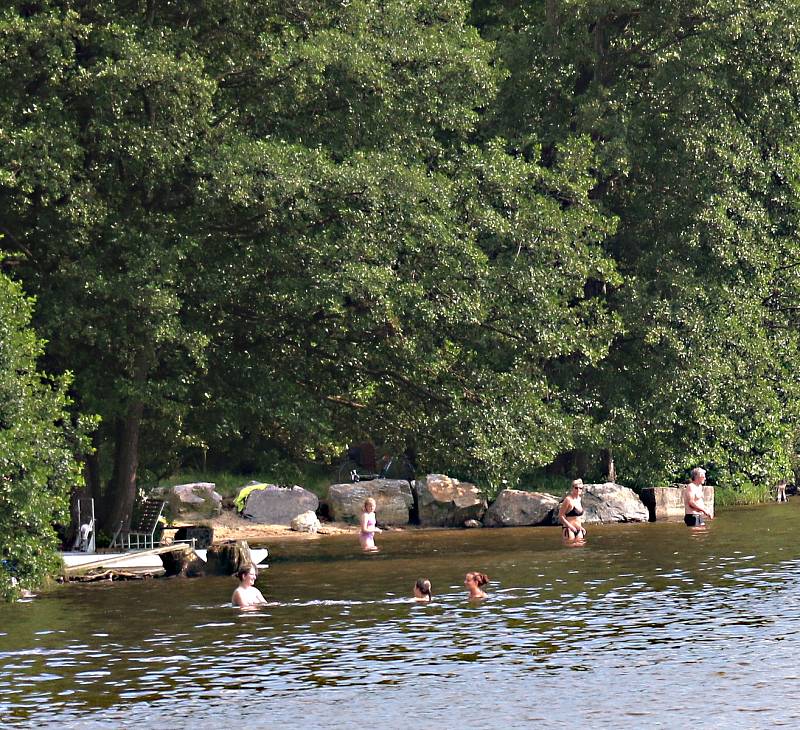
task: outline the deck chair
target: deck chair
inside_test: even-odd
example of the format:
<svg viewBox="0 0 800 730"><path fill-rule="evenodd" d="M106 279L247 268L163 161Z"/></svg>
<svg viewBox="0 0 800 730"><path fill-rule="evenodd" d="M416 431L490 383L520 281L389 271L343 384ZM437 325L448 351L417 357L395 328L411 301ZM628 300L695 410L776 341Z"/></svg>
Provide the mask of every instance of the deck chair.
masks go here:
<svg viewBox="0 0 800 730"><path fill-rule="evenodd" d="M165 504L164 500L146 499L140 505L135 519L126 537L126 549L154 549L154 535Z"/></svg>

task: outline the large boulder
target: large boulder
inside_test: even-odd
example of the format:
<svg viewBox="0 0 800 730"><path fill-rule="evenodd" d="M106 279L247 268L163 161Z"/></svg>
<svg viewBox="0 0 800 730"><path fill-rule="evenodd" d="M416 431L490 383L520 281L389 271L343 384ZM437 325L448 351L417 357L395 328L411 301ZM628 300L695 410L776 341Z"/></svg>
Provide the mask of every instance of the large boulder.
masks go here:
<svg viewBox="0 0 800 730"><path fill-rule="evenodd" d="M554 509L558 507L559 501L556 497L543 493L509 489L505 489L499 493L496 499L490 506L483 519L483 524L490 527L528 526L549 523Z"/></svg>
<svg viewBox="0 0 800 730"><path fill-rule="evenodd" d="M291 521L291 529L294 531L316 534L321 526L318 517L314 511L310 510L294 517Z"/></svg>
<svg viewBox="0 0 800 730"><path fill-rule="evenodd" d="M209 518L219 515L222 510L222 496L216 492L214 483L200 482L174 485L168 489L165 496L167 503L168 512L173 521L178 520L184 521Z"/></svg>
<svg viewBox="0 0 800 730"><path fill-rule="evenodd" d="M315 512L319 505L318 497L313 493L299 486L285 487L269 484L266 488L253 491L248 494L242 514L246 518L262 524L269 524L290 526L293 518L307 511Z"/></svg>
<svg viewBox="0 0 800 730"><path fill-rule="evenodd" d="M379 523L391 525L408 525L410 513L414 500L409 483L405 480L376 479L354 483L331 485L328 492L328 506L333 520L354 523L360 522L365 500L371 496L376 502L376 516Z"/></svg>
<svg viewBox="0 0 800 730"><path fill-rule="evenodd" d="M584 510L584 523L637 522L644 522L649 521L649 513L647 508L633 490L618 484L608 482L603 484L584 484L584 492L582 498L582 503ZM558 525L558 508L553 511L553 523Z"/></svg>
<svg viewBox="0 0 800 730"><path fill-rule="evenodd" d="M425 478L415 481L414 487L417 498L418 515L420 524L426 526L460 527L468 520L481 520L487 508L487 502L482 492L473 484L457 480L441 474L429 474Z"/></svg>

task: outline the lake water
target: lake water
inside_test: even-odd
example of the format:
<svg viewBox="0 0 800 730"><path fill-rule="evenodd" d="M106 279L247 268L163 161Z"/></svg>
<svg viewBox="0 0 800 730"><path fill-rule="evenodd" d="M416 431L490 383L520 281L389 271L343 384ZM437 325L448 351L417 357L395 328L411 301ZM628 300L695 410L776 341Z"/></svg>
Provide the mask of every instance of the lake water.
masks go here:
<svg viewBox="0 0 800 730"><path fill-rule="evenodd" d="M0 726L7 727L115 728L122 727L338 728L457 727L666 727L753 728L796 725L800 718L795 688L800 672L800 546L797 539L800 496L789 503L723 511L706 530L690 530L681 523L592 526L585 547L563 547L558 528L394 532L378 535L379 555L361 555L355 535L271 544L272 558L256 584L273 604L252 613L228 607L234 579L212 578L67 585L28 602L0 606ZM489 599L477 604L465 601L464 572L477 569L490 575ZM435 601L428 606L408 601L414 580L423 574L433 582Z"/></svg>

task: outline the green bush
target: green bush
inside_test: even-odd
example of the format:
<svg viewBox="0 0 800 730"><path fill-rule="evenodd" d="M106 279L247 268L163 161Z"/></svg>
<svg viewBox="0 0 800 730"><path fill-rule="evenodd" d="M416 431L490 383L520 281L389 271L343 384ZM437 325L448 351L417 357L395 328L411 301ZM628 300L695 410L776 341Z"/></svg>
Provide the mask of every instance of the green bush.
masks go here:
<svg viewBox="0 0 800 730"><path fill-rule="evenodd" d="M33 302L22 295L22 288L0 273L0 598L9 599L15 598L21 588L35 589L42 585L48 575L60 571L59 542L53 527L55 522L68 523L69 494L72 488L82 483L81 469L75 457L76 451L84 447L80 429L73 425L67 411L71 402L67 395L69 380L65 378L51 378L37 370L37 361L43 351L43 345L30 327Z"/></svg>

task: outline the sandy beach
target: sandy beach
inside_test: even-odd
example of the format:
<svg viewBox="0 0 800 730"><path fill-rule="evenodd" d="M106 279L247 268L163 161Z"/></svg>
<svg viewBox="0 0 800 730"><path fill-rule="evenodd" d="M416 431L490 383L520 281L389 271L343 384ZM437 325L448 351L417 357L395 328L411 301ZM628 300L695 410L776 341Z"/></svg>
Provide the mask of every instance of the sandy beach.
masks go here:
<svg viewBox="0 0 800 730"><path fill-rule="evenodd" d="M290 527L283 525L272 525L257 523L243 518L233 511L226 510L220 515L212 519L199 521L191 524L203 524L212 527L214 531L214 543L220 543L229 540L245 540L249 542L256 543L276 538L283 540L291 539L300 540L315 540L325 535L354 534L358 532L358 526L339 522L323 522L319 530L316 534L294 531Z"/></svg>

